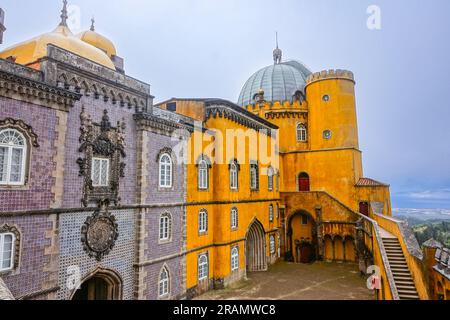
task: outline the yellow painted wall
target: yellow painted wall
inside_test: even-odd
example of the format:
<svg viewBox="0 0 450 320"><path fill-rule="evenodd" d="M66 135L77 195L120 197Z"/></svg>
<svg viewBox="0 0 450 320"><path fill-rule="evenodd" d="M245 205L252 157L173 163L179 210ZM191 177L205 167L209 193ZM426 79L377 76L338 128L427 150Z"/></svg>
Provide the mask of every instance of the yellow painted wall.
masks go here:
<svg viewBox="0 0 450 320"><path fill-rule="evenodd" d="M187 200L189 204L187 208L187 288L192 288L198 285L198 254L208 249L214 262L211 266L210 279L232 278L231 265L231 251L235 246L239 246L241 273L246 267L246 256L245 239L252 222L257 218L262 224L266 232L277 232L279 225L277 210L280 195L276 188L276 180L274 176L274 187L272 191L268 191L268 178L266 174L267 164L260 163L260 170L259 191L250 191L250 160L262 160L257 157L250 157L249 142L245 144L244 150L239 150L236 142L234 153L235 157L227 157L226 146L226 140L220 141L218 133L225 137L227 129L249 130L247 128L230 120L222 118L211 118L203 124L210 132L195 131L192 135L189 144L188 152L193 163L187 165ZM198 158L205 154L214 163L209 171L209 190L198 190L198 169L196 165ZM240 161L239 182L239 190L235 191L230 189L229 165L233 159L240 158L243 154L244 158ZM199 212L203 209L207 209L209 226L207 234L199 234L198 228L199 218ZM231 211L234 207L238 210L238 228L233 231L231 227ZM269 205L274 207L274 222L269 221ZM267 256L270 255L269 237L267 233L266 237L267 247ZM215 152L210 152L212 140L217 142ZM255 132L258 146L262 135ZM268 138L267 143L269 149L274 140ZM224 152L219 151L221 146ZM214 159L221 160L215 163ZM214 136L215 140L210 139ZM201 148L195 146L201 145Z"/></svg>

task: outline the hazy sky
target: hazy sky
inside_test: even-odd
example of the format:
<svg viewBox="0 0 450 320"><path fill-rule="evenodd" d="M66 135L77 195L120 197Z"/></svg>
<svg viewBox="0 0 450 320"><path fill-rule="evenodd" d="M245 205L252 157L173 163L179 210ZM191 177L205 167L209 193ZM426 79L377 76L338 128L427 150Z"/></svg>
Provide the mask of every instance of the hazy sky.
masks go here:
<svg viewBox="0 0 450 320"><path fill-rule="evenodd" d="M150 83L157 102L172 97L221 97L236 102L241 88L250 75L259 69L272 63L272 51L275 45L274 32L278 31L285 58L301 60L313 71L332 68L348 69L354 71L357 82L357 97L361 147L364 153L365 176L392 184L393 207L434 208L450 208L450 112L448 94L450 94L450 1L386 0L279 0L273 1L249 0L69 0L70 4L81 7L81 28L88 29L92 15L96 18L96 30L114 41L120 56L124 57L127 74ZM58 23L62 0L3 0L1 6L6 12L6 24L7 30L2 48L53 29ZM366 23L368 18L367 9L370 4L381 8L381 30L368 30Z"/></svg>

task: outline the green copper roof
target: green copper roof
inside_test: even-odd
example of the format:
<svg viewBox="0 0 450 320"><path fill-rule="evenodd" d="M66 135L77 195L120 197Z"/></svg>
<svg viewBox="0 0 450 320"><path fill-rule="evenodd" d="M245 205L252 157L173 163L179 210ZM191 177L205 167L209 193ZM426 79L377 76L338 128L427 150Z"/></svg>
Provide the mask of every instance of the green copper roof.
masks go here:
<svg viewBox="0 0 450 320"><path fill-rule="evenodd" d="M244 106L254 103L253 99L254 95L258 93L260 89L263 89L265 94L264 96L266 101L291 101L294 94L299 90L304 91L307 77L311 74L311 71L301 63L296 61L289 61L272 65L260 70L250 77L242 89L237 105Z"/></svg>

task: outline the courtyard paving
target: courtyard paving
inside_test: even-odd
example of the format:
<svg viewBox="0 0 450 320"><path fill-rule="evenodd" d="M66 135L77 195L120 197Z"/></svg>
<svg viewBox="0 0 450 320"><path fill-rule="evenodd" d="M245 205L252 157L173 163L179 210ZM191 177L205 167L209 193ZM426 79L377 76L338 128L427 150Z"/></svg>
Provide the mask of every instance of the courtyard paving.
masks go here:
<svg viewBox="0 0 450 320"><path fill-rule="evenodd" d="M249 274L248 280L238 283L232 287L224 290L212 291L200 296L197 300L375 300L375 296L374 292L367 289L366 283L366 279L360 276L357 265L353 264L346 264L318 262L310 265L288 263L280 262L271 267L268 272Z"/></svg>

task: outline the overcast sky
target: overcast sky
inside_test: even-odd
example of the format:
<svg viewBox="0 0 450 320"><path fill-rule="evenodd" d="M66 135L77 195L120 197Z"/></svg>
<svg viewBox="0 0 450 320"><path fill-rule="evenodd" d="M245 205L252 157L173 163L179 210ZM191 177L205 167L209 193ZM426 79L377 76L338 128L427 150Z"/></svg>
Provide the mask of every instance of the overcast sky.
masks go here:
<svg viewBox="0 0 450 320"><path fill-rule="evenodd" d="M275 45L275 31L279 32L280 45L286 59L299 59L314 71L332 68L348 69L354 71L357 82L357 97L361 147L364 153L365 176L392 184L393 207L430 208L450 208L450 112L449 107L450 79L450 1L388 0L280 0L272 1L249 0L68 0L81 9L81 29L89 28L92 15L96 17L96 30L112 39L124 59L127 74L150 83L157 102L172 97L220 97L236 102L241 88L249 77L259 69L272 63L272 51ZM51 30L58 24L62 0L3 0L1 6L6 12L6 24L7 30L2 48ZM367 25L367 7L377 5L381 10L381 30L368 30Z"/></svg>

